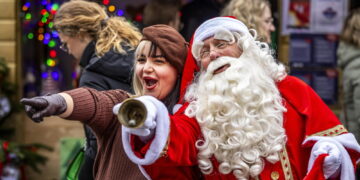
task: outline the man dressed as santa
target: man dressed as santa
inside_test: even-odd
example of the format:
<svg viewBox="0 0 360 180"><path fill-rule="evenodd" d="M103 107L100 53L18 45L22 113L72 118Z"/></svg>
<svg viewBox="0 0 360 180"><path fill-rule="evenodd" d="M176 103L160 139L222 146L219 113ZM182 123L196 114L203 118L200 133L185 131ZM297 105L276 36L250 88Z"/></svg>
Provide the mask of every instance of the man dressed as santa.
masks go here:
<svg viewBox="0 0 360 180"><path fill-rule="evenodd" d="M157 133L139 133L139 129L124 128L123 135L123 142L126 153L132 161L140 165L141 171L151 179L166 179L171 177L175 179L182 173L197 173L197 168L188 168L197 164L204 179L284 179L288 180L297 179L335 179L348 180L355 179L354 171L360 156L360 147L353 135L346 130L333 113L313 90L304 82L287 74L283 65L275 61L267 45L255 40L256 32L248 29L243 23L230 17L217 17L204 22L196 31L193 38L190 54L184 68L181 91L185 92L186 86L192 82L194 72L200 67L200 74L187 89L184 106L170 118L159 115L167 112L156 111L156 116L147 119L144 126L140 129ZM161 127L161 124L169 124L170 132L165 134L156 131L157 126ZM155 145L160 141L167 141L166 145L162 148ZM152 137L142 138L135 138L145 134ZM118 112L119 105L114 107L114 112ZM155 122L156 126L147 127L146 124L153 124ZM195 151L189 144L196 147ZM136 139L149 139L144 141ZM199 177L194 175L187 177Z"/></svg>

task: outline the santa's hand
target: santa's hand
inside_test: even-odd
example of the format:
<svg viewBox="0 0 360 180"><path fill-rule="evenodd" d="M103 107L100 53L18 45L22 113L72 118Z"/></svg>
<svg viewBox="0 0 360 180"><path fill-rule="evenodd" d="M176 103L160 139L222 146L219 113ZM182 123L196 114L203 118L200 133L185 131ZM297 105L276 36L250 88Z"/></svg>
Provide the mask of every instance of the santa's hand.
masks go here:
<svg viewBox="0 0 360 180"><path fill-rule="evenodd" d="M142 96L135 98L135 99L141 102L145 105L147 117L142 126L137 128L132 128L124 126L122 127L123 131L127 132L127 133L139 136L141 140L146 141L152 138L153 138L155 129L156 127L156 115L157 111L156 107L153 102L158 101L157 99L151 96ZM120 108L122 105L122 103L115 105L113 109L113 113L116 114L118 113Z"/></svg>
<svg viewBox="0 0 360 180"><path fill-rule="evenodd" d="M335 144L328 142L318 142L320 143L316 145L313 150L312 157L313 155L315 160L320 154L328 154L324 161L323 166L324 175L326 179L330 177L334 177L338 176L340 170L341 160L341 153L337 146Z"/></svg>

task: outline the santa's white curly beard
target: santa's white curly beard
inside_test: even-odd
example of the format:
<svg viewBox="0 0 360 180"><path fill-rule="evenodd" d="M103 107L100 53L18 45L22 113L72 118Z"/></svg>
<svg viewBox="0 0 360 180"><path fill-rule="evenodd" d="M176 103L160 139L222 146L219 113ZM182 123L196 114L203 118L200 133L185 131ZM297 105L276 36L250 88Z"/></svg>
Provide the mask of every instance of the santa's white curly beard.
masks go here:
<svg viewBox="0 0 360 180"><path fill-rule="evenodd" d="M187 95L189 97L193 97L192 101L186 111L186 114L191 117L195 116L200 125L204 139L197 142L199 166L201 170L204 174L210 174L213 170L213 166L210 159L213 155L219 163L219 172L224 174L233 173L239 179L247 179L258 176L264 168L264 158L270 162L273 163L279 160L278 153L285 142L285 134L282 125L284 108L281 102L281 97L274 81L263 69L256 61L243 54L240 58L221 57L210 64L206 72L202 73L197 82L190 86ZM213 71L226 64L230 64L229 68L221 73L213 75Z"/></svg>

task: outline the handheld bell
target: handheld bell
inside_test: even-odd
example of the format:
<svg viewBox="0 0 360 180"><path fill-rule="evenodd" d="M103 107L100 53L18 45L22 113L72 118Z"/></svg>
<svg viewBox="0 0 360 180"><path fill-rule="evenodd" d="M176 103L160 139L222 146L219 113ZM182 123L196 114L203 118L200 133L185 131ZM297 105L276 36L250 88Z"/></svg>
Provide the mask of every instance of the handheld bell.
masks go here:
<svg viewBox="0 0 360 180"><path fill-rule="evenodd" d="M133 98L130 98L124 101L119 109L117 116L121 124L129 128L137 128L142 127L146 119L147 115L147 111L145 106L142 102L138 100Z"/></svg>

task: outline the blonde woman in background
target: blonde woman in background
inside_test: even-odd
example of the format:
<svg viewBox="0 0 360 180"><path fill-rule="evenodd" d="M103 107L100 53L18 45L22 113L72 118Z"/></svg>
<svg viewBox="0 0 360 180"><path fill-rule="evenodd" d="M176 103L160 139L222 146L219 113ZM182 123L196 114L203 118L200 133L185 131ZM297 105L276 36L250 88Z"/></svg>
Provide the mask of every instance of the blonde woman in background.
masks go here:
<svg viewBox="0 0 360 180"><path fill-rule="evenodd" d="M359 141L360 139L360 75L360 10L359 8L352 11L348 16L345 21L344 26L342 33L340 37L340 44L337 51L338 60L338 64L341 69L343 73L343 78L344 104L345 108L344 111L345 115L345 119L344 123L348 129L348 130L352 132Z"/></svg>
<svg viewBox="0 0 360 180"><path fill-rule="evenodd" d="M263 42L271 43L271 33L275 31L275 27L273 23L273 19L270 6L270 2L267 0L231 0L223 10L221 14L224 16L233 16L242 22L250 29L255 29L257 33L257 39Z"/></svg>
<svg viewBox="0 0 360 180"><path fill-rule="evenodd" d="M55 16L54 23L55 27L58 32L62 45L59 47L71 55L75 57L82 70L79 81L79 87L89 87L98 90L121 89L132 93L131 82L131 70L133 66L134 50L142 37L140 32L124 18L120 17L109 17L103 7L96 3L79 0L74 0L62 4ZM84 162L80 170L79 175L79 180L89 180L93 179L93 170L97 149L97 139L88 125L84 125L86 140L86 145ZM121 162L124 165L119 167L129 166L125 169L118 168L119 173L127 174L134 179L140 179L143 177L137 167L130 162L125 156Z"/></svg>

